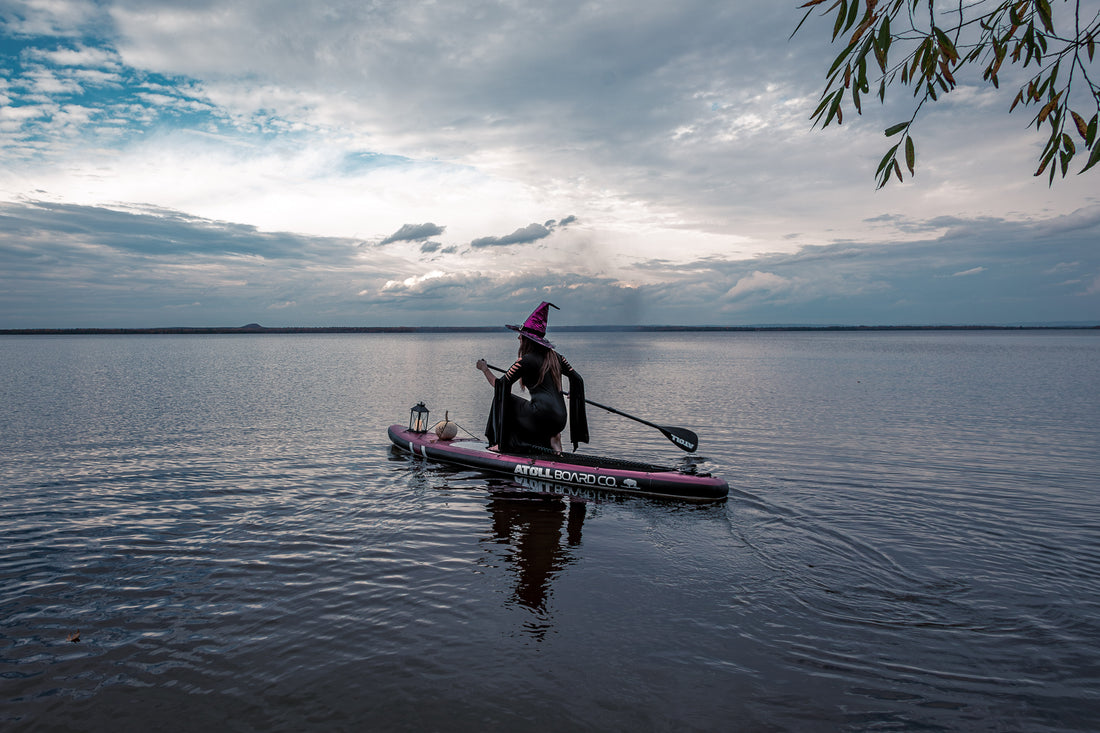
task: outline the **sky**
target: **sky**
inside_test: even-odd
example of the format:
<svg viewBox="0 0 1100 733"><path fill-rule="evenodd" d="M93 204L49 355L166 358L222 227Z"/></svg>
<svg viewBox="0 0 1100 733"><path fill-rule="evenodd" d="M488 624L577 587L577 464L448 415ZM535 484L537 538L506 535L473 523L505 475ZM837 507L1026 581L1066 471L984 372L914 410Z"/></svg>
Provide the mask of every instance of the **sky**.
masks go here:
<svg viewBox="0 0 1100 733"><path fill-rule="evenodd" d="M798 1L480 0L0 0L0 328L223 326L477 326L520 322L541 300L551 301L553 325L882 325L1100 323L1100 171L1054 181L1032 176L1046 137L1028 126L1033 109L1006 114L1015 92L1005 71L999 91L963 75L957 89L924 110L913 131L919 153L915 178L876 191L875 167L888 146L883 130L912 114L912 95L904 88L825 129L811 127L827 69L838 50L830 45L831 20L814 16L791 38L802 16ZM1100 9L1093 0L1081 4L1089 17Z"/></svg>

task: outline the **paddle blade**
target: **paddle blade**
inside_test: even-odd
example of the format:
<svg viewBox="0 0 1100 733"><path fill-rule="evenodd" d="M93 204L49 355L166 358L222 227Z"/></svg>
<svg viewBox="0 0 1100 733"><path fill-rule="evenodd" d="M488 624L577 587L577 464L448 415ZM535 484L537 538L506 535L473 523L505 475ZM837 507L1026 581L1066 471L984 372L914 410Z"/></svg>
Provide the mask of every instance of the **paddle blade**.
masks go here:
<svg viewBox="0 0 1100 733"><path fill-rule="evenodd" d="M684 428L662 426L658 429L674 444L688 453L695 452L698 446L698 436L693 432Z"/></svg>

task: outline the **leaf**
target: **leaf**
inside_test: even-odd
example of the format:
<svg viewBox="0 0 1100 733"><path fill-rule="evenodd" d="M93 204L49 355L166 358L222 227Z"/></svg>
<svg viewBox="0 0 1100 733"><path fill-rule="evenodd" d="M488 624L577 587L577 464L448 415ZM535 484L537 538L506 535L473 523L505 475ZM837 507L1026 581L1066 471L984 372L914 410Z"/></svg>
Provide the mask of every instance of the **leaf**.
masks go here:
<svg viewBox="0 0 1100 733"><path fill-rule="evenodd" d="M890 163L893 161L893 157L900 145L895 145L889 149L882 159L875 174L880 174L889 167Z"/></svg>
<svg viewBox="0 0 1100 733"><path fill-rule="evenodd" d="M1071 157L1076 154L1076 149L1071 137L1068 134L1062 133L1062 146L1064 151Z"/></svg>
<svg viewBox="0 0 1100 733"><path fill-rule="evenodd" d="M911 137L906 137L906 145L905 154L907 167L911 175L915 175L915 146Z"/></svg>
<svg viewBox="0 0 1100 733"><path fill-rule="evenodd" d="M1042 175L1042 174L1052 159L1056 151L1056 148L1051 148L1043 157L1039 168L1034 175L1035 177Z"/></svg>
<svg viewBox="0 0 1100 733"><path fill-rule="evenodd" d="M840 90L834 94L832 103L829 109L829 112L823 125L823 127L827 127L839 110L843 95L843 90Z"/></svg>
<svg viewBox="0 0 1100 733"><path fill-rule="evenodd" d="M887 137L891 137L904 130L909 126L910 122L904 122L893 125L885 130L885 134Z"/></svg>
<svg viewBox="0 0 1100 733"><path fill-rule="evenodd" d="M789 37L788 41L792 40L802 26L811 14L813 10L807 10L805 14L794 30ZM822 2L825 0L816 0L815 5L817 1L818 2Z"/></svg>
<svg viewBox="0 0 1100 733"><path fill-rule="evenodd" d="M1054 109L1057 105L1058 98L1056 97L1050 100L1040 111L1036 119L1037 124L1042 124Z"/></svg>
<svg viewBox="0 0 1100 733"><path fill-rule="evenodd" d="M844 23L847 12L847 0L840 0L840 11L838 12L833 31L832 39L835 40L841 31ZM853 0L855 3L857 0Z"/></svg>
<svg viewBox="0 0 1100 733"><path fill-rule="evenodd" d="M1055 31L1053 23L1051 7L1048 0L1038 0L1037 5L1038 12L1045 28L1049 33L1053 34Z"/></svg>
<svg viewBox="0 0 1100 733"><path fill-rule="evenodd" d="M1025 90L1021 89L1016 96L1011 106L1010 107L1009 112L1010 114L1020 102L1023 99L1024 91Z"/></svg>
<svg viewBox="0 0 1100 733"><path fill-rule="evenodd" d="M814 119L819 117L823 113L827 106L830 102L830 96L826 96L822 100L810 119Z"/></svg>
<svg viewBox="0 0 1100 733"><path fill-rule="evenodd" d="M1083 140L1087 140L1088 136L1088 126L1084 119L1076 112L1071 110L1071 115L1074 121L1076 127Z"/></svg>
<svg viewBox="0 0 1100 733"><path fill-rule="evenodd" d="M859 3L858 0L852 0L845 26L845 30L850 29L854 24L858 16Z"/></svg>
<svg viewBox="0 0 1100 733"><path fill-rule="evenodd" d="M1098 115L1094 115L1087 128L1086 141L1086 148L1092 148L1095 138L1097 130Z"/></svg>
<svg viewBox="0 0 1100 733"><path fill-rule="evenodd" d="M852 50L852 47L846 46L842 52L836 58L828 71L827 76L831 76L838 70Z"/></svg>
<svg viewBox="0 0 1100 733"><path fill-rule="evenodd" d="M1096 145L1092 148L1090 157L1086 165L1079 173L1083 173L1091 168L1099 162L1100 162L1100 145Z"/></svg>
<svg viewBox="0 0 1100 733"><path fill-rule="evenodd" d="M949 83L951 87L955 87L956 82L950 71L948 64L945 61L941 60L940 65L940 70L943 79ZM996 87L996 83L994 80L994 84ZM945 86L945 91L947 90Z"/></svg>
<svg viewBox="0 0 1100 733"><path fill-rule="evenodd" d="M937 27L933 27L933 33L936 37L937 43L943 55L949 59L953 63L958 61L959 57L958 53L954 45L946 34L942 30Z"/></svg>

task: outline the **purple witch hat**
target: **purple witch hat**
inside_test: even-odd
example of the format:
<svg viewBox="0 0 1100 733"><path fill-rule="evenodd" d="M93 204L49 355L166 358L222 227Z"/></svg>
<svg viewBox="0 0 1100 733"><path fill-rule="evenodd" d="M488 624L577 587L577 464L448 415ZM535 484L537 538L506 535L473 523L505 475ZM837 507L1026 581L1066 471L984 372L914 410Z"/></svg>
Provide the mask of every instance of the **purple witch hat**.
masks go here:
<svg viewBox="0 0 1100 733"><path fill-rule="evenodd" d="M524 337L547 348L554 349L553 344L545 339L545 335L549 308L559 309L556 305L543 301L532 313L523 325L506 325L507 328L517 331Z"/></svg>

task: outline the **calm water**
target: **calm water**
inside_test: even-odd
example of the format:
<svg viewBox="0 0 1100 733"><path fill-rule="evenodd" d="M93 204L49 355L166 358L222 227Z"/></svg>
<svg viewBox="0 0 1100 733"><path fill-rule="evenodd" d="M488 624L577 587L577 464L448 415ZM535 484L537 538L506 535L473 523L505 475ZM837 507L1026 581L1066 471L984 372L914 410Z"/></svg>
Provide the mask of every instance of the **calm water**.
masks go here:
<svg viewBox="0 0 1100 733"><path fill-rule="evenodd" d="M732 485L728 502L704 507L634 498L585 501L517 494L505 482L392 454L384 431L418 400L479 434L491 394L474 360L506 365L516 341L504 330L500 335L6 337L0 345L0 728L18 730L522 730L795 731L876 730L1083 731L1100 729L1100 332L1046 332L559 335L555 341L585 376L589 397L656 422L698 431L702 465ZM656 431L593 408L590 450L674 463L686 457Z"/></svg>

